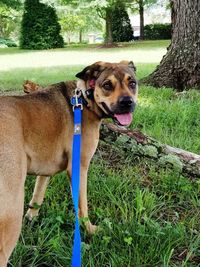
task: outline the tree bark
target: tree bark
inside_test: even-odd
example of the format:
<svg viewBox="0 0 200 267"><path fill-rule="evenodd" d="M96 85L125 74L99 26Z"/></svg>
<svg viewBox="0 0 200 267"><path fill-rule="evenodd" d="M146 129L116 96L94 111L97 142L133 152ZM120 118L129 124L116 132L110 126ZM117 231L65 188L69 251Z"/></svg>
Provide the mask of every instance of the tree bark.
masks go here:
<svg viewBox="0 0 200 267"><path fill-rule="evenodd" d="M152 85L156 87L171 87L176 89L179 91L183 91L184 89L195 88L200 89L200 18L200 0L171 0L172 14L172 21L173 27L172 40L171 44L168 48L168 52L163 58L160 64L152 74L148 77L143 80L146 83Z"/></svg>
<svg viewBox="0 0 200 267"><path fill-rule="evenodd" d="M106 19L105 17L106 23L106 43L107 45L111 45L113 44L112 31L111 19L112 13L110 8L106 8Z"/></svg>
<svg viewBox="0 0 200 267"><path fill-rule="evenodd" d="M81 28L79 31L79 43L82 43L82 36L83 30Z"/></svg>
<svg viewBox="0 0 200 267"><path fill-rule="evenodd" d="M200 155L195 154L181 149L162 144L156 140L144 134L137 130L128 130L124 128L119 127L111 123L103 123L101 131L100 140L102 140L108 144L113 146L114 149L119 149L128 154L124 156L132 157L136 157L136 156L149 158L154 160L158 166L164 167L168 167L172 168L180 173L184 172L190 175L200 178Z"/></svg>
<svg viewBox="0 0 200 267"><path fill-rule="evenodd" d="M143 40L144 40L144 4L143 0L139 0L139 7L140 21L140 39Z"/></svg>

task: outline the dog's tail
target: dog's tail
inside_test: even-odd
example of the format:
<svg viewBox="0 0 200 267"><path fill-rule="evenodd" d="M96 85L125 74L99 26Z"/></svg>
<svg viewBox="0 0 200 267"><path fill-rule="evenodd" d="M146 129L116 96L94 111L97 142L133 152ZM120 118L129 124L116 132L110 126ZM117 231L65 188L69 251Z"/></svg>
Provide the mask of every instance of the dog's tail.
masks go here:
<svg viewBox="0 0 200 267"><path fill-rule="evenodd" d="M42 89L42 87L35 83L29 80L25 80L23 84L24 92L28 94Z"/></svg>

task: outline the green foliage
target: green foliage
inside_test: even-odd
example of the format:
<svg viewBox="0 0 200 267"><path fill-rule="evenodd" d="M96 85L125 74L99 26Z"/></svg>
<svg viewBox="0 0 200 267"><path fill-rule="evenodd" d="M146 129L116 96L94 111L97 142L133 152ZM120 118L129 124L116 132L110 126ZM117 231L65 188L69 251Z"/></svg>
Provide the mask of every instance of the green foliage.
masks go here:
<svg viewBox="0 0 200 267"><path fill-rule="evenodd" d="M13 41L9 39L0 38L0 45L3 44L7 45L9 47L17 47L17 44Z"/></svg>
<svg viewBox="0 0 200 267"><path fill-rule="evenodd" d="M76 33L79 33L79 37L83 32L87 32L91 30L97 31L102 29L102 24L99 17L97 17L97 14L93 11L95 10L90 10L90 9L86 7L84 8L79 8L71 10L70 9L64 12L59 14L60 20L59 20L62 30L63 35L67 35L68 41L69 44L70 42L71 36Z"/></svg>
<svg viewBox="0 0 200 267"><path fill-rule="evenodd" d="M144 35L145 39L152 40L167 39L171 39L172 35L172 28L171 24L160 24L156 23L158 24L150 24L145 26L144 29Z"/></svg>
<svg viewBox="0 0 200 267"><path fill-rule="evenodd" d="M41 49L60 48L64 46L64 42L62 37L60 33L61 28L58 22L58 19L54 8L39 2L39 0L26 0L24 6L24 11L21 28L21 32L20 47L24 49Z"/></svg>
<svg viewBox="0 0 200 267"><path fill-rule="evenodd" d="M11 34L12 34L18 31L20 23L20 11L15 9L14 6L11 5L11 6L0 3L0 37L7 38L9 38ZM18 8L19 10L19 7Z"/></svg>
<svg viewBox="0 0 200 267"><path fill-rule="evenodd" d="M113 41L116 42L125 42L132 41L133 39L133 31L128 14L124 5L119 3L118 2L112 10L111 23Z"/></svg>
<svg viewBox="0 0 200 267"><path fill-rule="evenodd" d="M0 6L4 6L2 5L15 9L19 9L22 5L22 1L20 0L1 0L0 5Z"/></svg>
<svg viewBox="0 0 200 267"><path fill-rule="evenodd" d="M160 2L158 1L160 0L136 0L132 1L128 1L131 2L129 6L129 7L133 13L138 13L140 8L142 7L143 8L148 8Z"/></svg>
<svg viewBox="0 0 200 267"><path fill-rule="evenodd" d="M133 1L129 0L125 0L121 1L117 0L102 0L104 1L94 0L79 1L75 0L73 1L67 0L61 0L62 3L70 5L83 10L87 8L89 12L93 11L95 10L99 17L105 20L106 22L106 34L105 38L106 42L112 43L112 34L114 32L115 36L114 37L114 41L127 41L131 40L132 36L130 27L129 23L130 23L128 16L127 12L126 14L127 3L128 5ZM115 10L117 14L116 13L115 20L117 17L117 23L113 18L113 23L112 22L112 15ZM114 30L112 32L111 28L112 24L113 24ZM120 13L121 10L123 14ZM122 25L117 25L119 23ZM122 19L120 20L121 15ZM120 36L117 35L120 34Z"/></svg>
<svg viewBox="0 0 200 267"><path fill-rule="evenodd" d="M84 21L77 15L73 14L69 12L62 15L62 16L59 22L60 22L61 28L62 28L62 32L63 34L67 34L68 40L68 44L70 43L70 39L72 34L79 31L83 26L84 28Z"/></svg>

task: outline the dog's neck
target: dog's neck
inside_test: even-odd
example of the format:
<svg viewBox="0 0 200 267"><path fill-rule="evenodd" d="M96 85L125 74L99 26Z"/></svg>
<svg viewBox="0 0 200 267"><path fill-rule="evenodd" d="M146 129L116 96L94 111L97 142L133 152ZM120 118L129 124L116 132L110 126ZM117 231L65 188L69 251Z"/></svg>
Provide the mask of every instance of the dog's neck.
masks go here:
<svg viewBox="0 0 200 267"><path fill-rule="evenodd" d="M80 80L78 82L76 81L69 81L65 82L65 84L67 92L67 98L69 98L70 99L74 94L75 89L77 88L81 91L83 99L84 110L86 110L90 113L93 113L90 115L93 115L98 120L99 120L103 119L105 114L104 113L98 106L95 101L88 98L85 92L89 88L86 88L86 85L84 81Z"/></svg>
<svg viewBox="0 0 200 267"><path fill-rule="evenodd" d="M94 88L89 88L85 87L87 86L85 82L86 81L80 80L78 80L77 83L77 88L82 92L82 96L85 101L85 103L87 106L87 108L93 112L101 119L105 116L104 115L103 111L99 108L94 99L89 99L86 94L86 90L91 89L89 90L94 90Z"/></svg>

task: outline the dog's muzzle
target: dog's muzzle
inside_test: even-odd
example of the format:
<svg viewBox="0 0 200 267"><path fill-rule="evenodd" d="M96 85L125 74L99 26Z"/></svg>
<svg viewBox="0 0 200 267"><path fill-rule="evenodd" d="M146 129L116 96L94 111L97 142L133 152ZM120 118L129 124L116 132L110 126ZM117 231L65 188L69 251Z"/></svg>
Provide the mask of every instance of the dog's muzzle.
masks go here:
<svg viewBox="0 0 200 267"><path fill-rule="evenodd" d="M123 96L119 98L117 104L113 105L110 110L108 107L105 103L102 103L102 105L109 117L113 118L114 121L119 125L123 126L127 126L131 124L132 120L132 112L134 111L136 104L132 98L128 96Z"/></svg>
<svg viewBox="0 0 200 267"><path fill-rule="evenodd" d="M133 112L135 108L135 103L131 97L127 96L122 96L124 97L120 97L118 101L118 108L121 114L122 113L125 111L126 112Z"/></svg>

